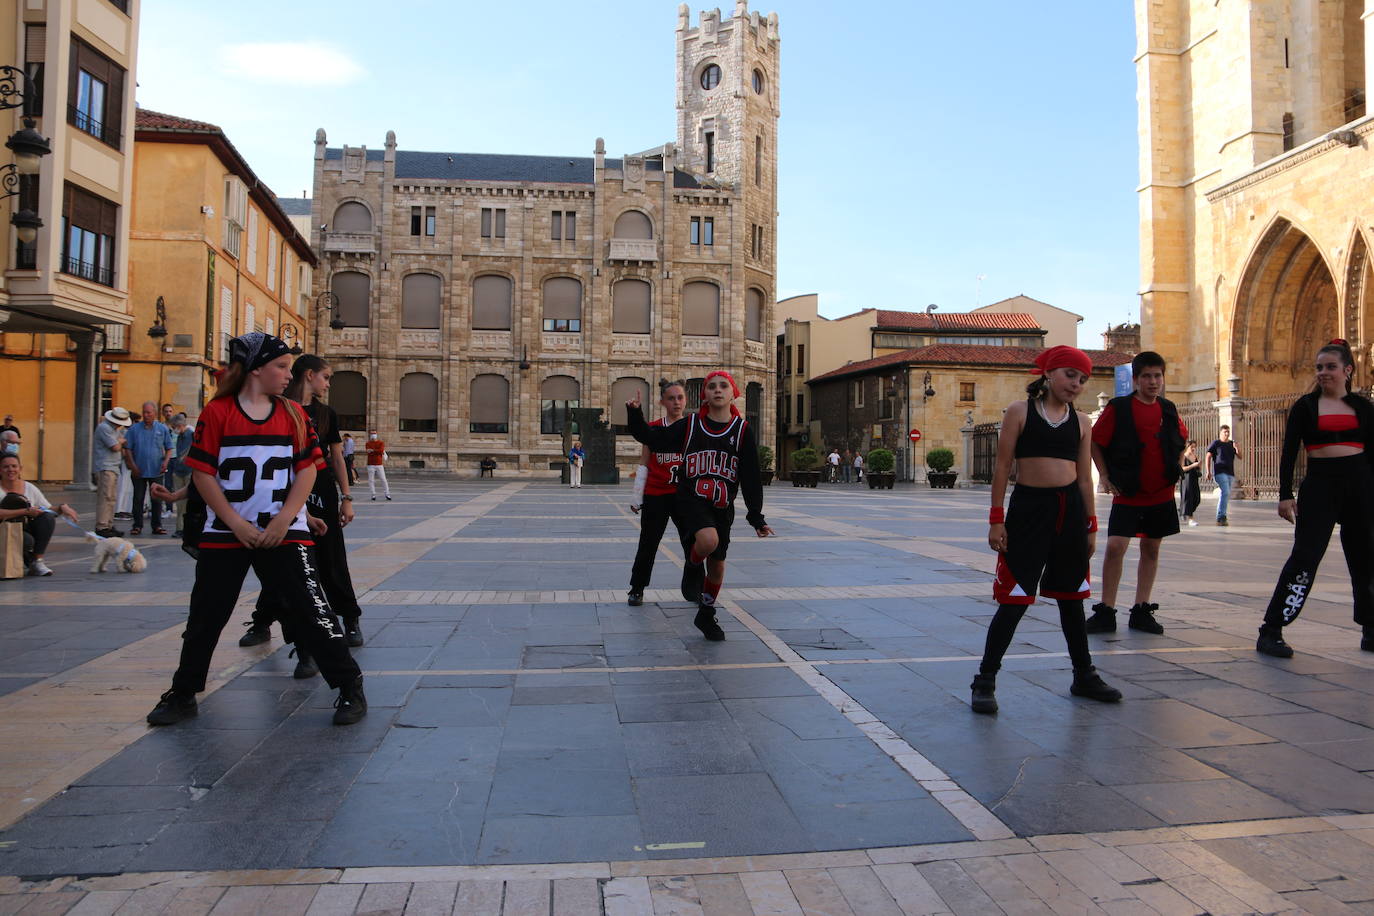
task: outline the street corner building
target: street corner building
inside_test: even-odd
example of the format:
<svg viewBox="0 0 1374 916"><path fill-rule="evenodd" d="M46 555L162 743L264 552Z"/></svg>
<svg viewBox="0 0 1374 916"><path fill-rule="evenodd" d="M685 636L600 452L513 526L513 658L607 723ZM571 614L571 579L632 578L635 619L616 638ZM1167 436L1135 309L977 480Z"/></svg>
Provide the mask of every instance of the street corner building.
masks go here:
<svg viewBox="0 0 1374 916"><path fill-rule="evenodd" d="M316 135L310 241L320 254L312 326L313 347L335 368L330 399L346 430L379 429L393 464L477 476L481 459L493 456L501 473L547 472L563 459L566 409L603 408L603 420L623 429L626 402L637 390L647 405L656 401L659 380L699 380L713 368L728 368L745 392L745 412L764 443L772 437L773 407L763 390L772 373L773 346L765 341L777 293L775 245L779 71L779 21L738 4L728 19L715 10L701 12L694 24L687 5L679 8L676 30L676 141L612 159L598 137L591 157L407 151L389 131L382 149L329 145L323 128ZM623 472L636 464L640 446L622 435L616 458Z"/></svg>
<svg viewBox="0 0 1374 916"><path fill-rule="evenodd" d="M1356 386L1368 386L1374 314L1370 245L1374 238L1374 123L1367 112L1368 83L1374 63L1374 5L1365 0L1328 0L1294 3L1283 0L1136 0L1140 159L1141 281L1143 345L1169 359L1169 395L1181 402L1244 401L1249 408L1284 409L1309 384L1316 347L1339 335L1349 340L1358 362Z"/></svg>

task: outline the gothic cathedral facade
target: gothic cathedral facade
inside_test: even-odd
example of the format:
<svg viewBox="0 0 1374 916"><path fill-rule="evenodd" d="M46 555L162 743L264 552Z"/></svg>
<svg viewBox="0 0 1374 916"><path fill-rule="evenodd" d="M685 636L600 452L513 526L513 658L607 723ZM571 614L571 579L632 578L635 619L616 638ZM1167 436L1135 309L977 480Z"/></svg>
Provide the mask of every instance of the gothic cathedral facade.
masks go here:
<svg viewBox="0 0 1374 916"><path fill-rule="evenodd" d="M390 131L381 150L327 144L323 129L316 133L311 233L319 261L310 343L335 369L330 400L348 431L378 430L394 465L444 469L473 477L482 458L495 457L500 473L545 473L564 456L566 407L600 407L611 425L624 424L624 401L637 389L648 405L657 400L660 380L698 380L717 367L731 371L745 395L741 406L765 443L773 439L774 407L764 388L773 377L773 348L769 342L776 291L776 208L779 41L777 14L762 17L740 0L730 18L706 10L693 26L687 5L680 6L676 31L677 131L676 142L610 159L599 137L591 157L412 152L401 149ZM622 436L616 454L623 473L638 463L639 445Z"/></svg>

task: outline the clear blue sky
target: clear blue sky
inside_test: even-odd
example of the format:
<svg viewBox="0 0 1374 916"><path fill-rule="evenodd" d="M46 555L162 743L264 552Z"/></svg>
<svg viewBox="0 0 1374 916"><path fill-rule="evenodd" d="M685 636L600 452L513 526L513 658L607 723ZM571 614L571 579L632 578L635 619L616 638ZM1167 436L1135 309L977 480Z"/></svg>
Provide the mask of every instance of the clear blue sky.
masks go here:
<svg viewBox="0 0 1374 916"><path fill-rule="evenodd" d="M1079 344L1096 348L1106 323L1138 318L1137 167L1133 12L1126 0L1063 0L1049 5L1010 0L957 4L920 0L850 4L826 0L776 0L755 10L779 13L782 44L778 252L779 298L816 291L829 317L866 307L960 310L1023 293L1084 315ZM441 1L240 0L232 9L185 0L144 0L138 73L140 106L219 124L264 180L282 197L310 193L314 130L324 126L331 143L381 147L390 128L402 149L588 156L600 135L613 156L674 140L674 1L532 0L518 5Z"/></svg>

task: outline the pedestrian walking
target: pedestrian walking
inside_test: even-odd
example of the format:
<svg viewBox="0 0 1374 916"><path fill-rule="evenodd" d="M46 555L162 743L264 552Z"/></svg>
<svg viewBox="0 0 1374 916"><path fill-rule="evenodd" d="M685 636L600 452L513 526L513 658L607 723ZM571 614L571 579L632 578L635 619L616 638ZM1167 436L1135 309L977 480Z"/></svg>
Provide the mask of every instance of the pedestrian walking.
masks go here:
<svg viewBox="0 0 1374 916"><path fill-rule="evenodd" d="M1219 430L1219 438L1209 445L1206 455L1206 476L1209 481L1215 479L1219 493L1219 500L1215 524L1222 526L1229 526L1228 510L1231 491L1234 485L1235 475L1235 462L1242 458L1239 448L1231 438L1231 428L1227 425L1222 425Z"/></svg>
<svg viewBox="0 0 1374 916"><path fill-rule="evenodd" d="M324 467L319 469L307 505L308 514L323 523L324 532L314 537L318 576L332 610L343 622L346 641L350 647L360 647L365 643L359 624L361 611L351 579L343 530L354 519L353 500L344 470L337 414L324 400L333 372L323 358L307 353L297 358L292 366L292 379L285 396L302 404L314 427L324 453ZM289 614L283 611L279 594L264 590L260 594L246 633L239 640L239 646L248 647L269 641L271 624L275 619L283 622L283 640L297 642L288 627ZM314 676L319 671L306 649L297 643L295 676L302 679Z"/></svg>
<svg viewBox="0 0 1374 916"><path fill-rule="evenodd" d="M643 419L638 392L627 404L627 420L632 436L656 453L681 453L683 461L674 505L687 552L681 587L684 598L699 605L693 624L712 642L725 639L714 610L724 578L736 495L742 490L746 507L746 519L760 538L774 534L761 511L763 498L755 435L732 402L741 395L731 375L723 370L714 370L704 378L701 410L672 424L651 429Z"/></svg>
<svg viewBox="0 0 1374 916"><path fill-rule="evenodd" d="M124 464L125 432L133 423L128 409L115 407L106 411L93 436L94 442L93 466L97 477L96 527L94 533L101 537L122 537L124 533L113 526L120 472Z"/></svg>
<svg viewBox="0 0 1374 916"><path fill-rule="evenodd" d="M657 453L643 446L640 464L636 471L632 510L640 515L640 532L638 546L632 568L627 604L631 606L641 606L645 589L651 580L655 557L668 522L672 519L681 539L682 529L673 512L682 459L681 452ZM674 382L662 387L660 402L665 414L649 424L650 428L669 426L681 420L686 404L686 392L683 383Z"/></svg>
<svg viewBox="0 0 1374 916"><path fill-rule="evenodd" d="M996 713L995 679L1020 619L1039 593L1058 603L1060 623L1073 667L1072 694L1106 702L1119 702L1122 693L1104 682L1093 667L1085 626L1084 601L1090 596L1089 571L1098 526L1093 504L1090 419L1073 407L1076 398L1091 377L1092 362L1082 350L1062 345L1040 351L1033 371L1041 376L1027 386L1028 399L1011 403L1003 415L992 484L988 544L999 555L993 589L998 608L988 629L981 666L971 685L973 711L981 713ZM1018 473L1008 509L1004 510L1003 499L1014 462Z"/></svg>
<svg viewBox="0 0 1374 916"><path fill-rule="evenodd" d="M356 447L356 443L353 437L348 433L344 433L342 439L342 452L346 470L346 475L348 483L350 487L354 485L356 481L356 473L354 465L354 458Z"/></svg>
<svg viewBox="0 0 1374 916"><path fill-rule="evenodd" d="M392 500L385 470L385 462L387 458L385 443L378 435L377 431L374 429L369 432L369 436L365 446L367 458L368 481L371 500L376 501L376 481L380 478L383 488L384 495L387 500Z"/></svg>
<svg viewBox="0 0 1374 916"><path fill-rule="evenodd" d="M322 458L313 427L301 407L281 396L291 379L289 349L280 339L255 331L230 341L230 366L218 375L216 397L202 410L187 463L193 471L193 483L207 507L179 665L169 688L146 718L150 725L169 725L199 714L195 695L203 690L214 649L230 616L249 568L281 595L295 635L314 658L329 685L339 691L333 721L341 726L356 723L367 713L361 672L351 657L315 572L317 567L304 508Z"/></svg>
<svg viewBox="0 0 1374 916"><path fill-rule="evenodd" d="M1197 441L1189 439L1180 461L1181 471L1180 490L1181 513L1186 524L1191 527L1198 526L1194 516L1201 500L1201 492L1200 488L1202 460L1197 453Z"/></svg>
<svg viewBox="0 0 1374 916"><path fill-rule="evenodd" d="M579 440L575 438L568 453L570 488L582 488L581 478L582 470L585 460L585 452Z"/></svg>
<svg viewBox="0 0 1374 916"><path fill-rule="evenodd" d="M23 479L21 458L14 454L0 455L0 507L0 523L22 523L23 535L23 558L28 576L50 576L54 572L42 561L54 533L57 515L61 515L73 522L79 521L79 516L73 508L64 503L53 506L37 486Z"/></svg>
<svg viewBox="0 0 1374 916"><path fill-rule="evenodd" d="M161 523L162 502L152 498L147 489L150 483L162 483L173 455L173 444L171 434L167 427L156 419L157 405L150 400L142 405L142 420L128 428L124 453L132 482L132 523L129 536L140 536L142 532L145 497L149 505L149 520L154 536L167 534Z"/></svg>
<svg viewBox="0 0 1374 916"><path fill-rule="evenodd" d="M853 457L853 464L855 483L862 483L863 478L864 462L863 455L856 450Z"/></svg>
<svg viewBox="0 0 1374 916"><path fill-rule="evenodd" d="M1125 554L1132 538L1140 541L1135 603L1129 612L1129 628L1158 635L1164 632L1154 615L1159 605L1149 602L1157 572L1162 539L1180 532L1178 512L1175 500L1175 485L1181 473L1180 458L1189 433L1172 401L1162 396L1166 366L1164 358L1154 351L1144 351L1132 359L1134 393L1111 400L1100 415L1092 431L1092 456L1102 480L1113 497L1102 577L1102 601L1094 605L1086 627L1089 633L1113 632L1116 628L1116 601Z"/></svg>
<svg viewBox="0 0 1374 916"><path fill-rule="evenodd" d="M1264 617L1255 649L1261 653L1283 659L1294 653L1283 637L1283 629L1297 618L1310 594L1334 526L1340 524L1340 539L1352 585L1354 622L1362 627L1361 650L1374 652L1374 573L1370 561L1374 546L1374 475L1369 464L1374 456L1374 404L1351 391L1355 360L1347 342L1337 338L1317 351L1315 389L1297 400L1289 410L1281 454L1278 515L1295 526L1293 549L1281 572ZM1306 450L1307 468L1295 501L1292 485L1299 448Z"/></svg>
<svg viewBox="0 0 1374 916"><path fill-rule="evenodd" d="M188 486L191 476L191 468L185 464L185 460L193 443L194 433L189 424L188 417L183 413L177 413L172 418L171 431L173 443L173 455L166 477L171 482L163 485L169 490L181 490ZM174 514L174 536L182 537L185 518L186 504L178 500L172 507Z"/></svg>

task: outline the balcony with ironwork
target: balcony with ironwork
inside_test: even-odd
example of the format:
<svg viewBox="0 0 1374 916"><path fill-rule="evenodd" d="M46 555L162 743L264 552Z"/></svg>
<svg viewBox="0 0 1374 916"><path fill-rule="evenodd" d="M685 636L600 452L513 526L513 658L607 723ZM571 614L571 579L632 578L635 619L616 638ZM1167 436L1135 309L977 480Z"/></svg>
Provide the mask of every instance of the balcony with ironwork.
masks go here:
<svg viewBox="0 0 1374 916"><path fill-rule="evenodd" d="M116 149L120 149L122 136L120 131L107 124L75 105L68 105L68 123L85 133Z"/></svg>
<svg viewBox="0 0 1374 916"><path fill-rule="evenodd" d="M114 287L114 271L109 268L100 266L94 263L65 256L62 260L62 273L78 277L106 286Z"/></svg>

